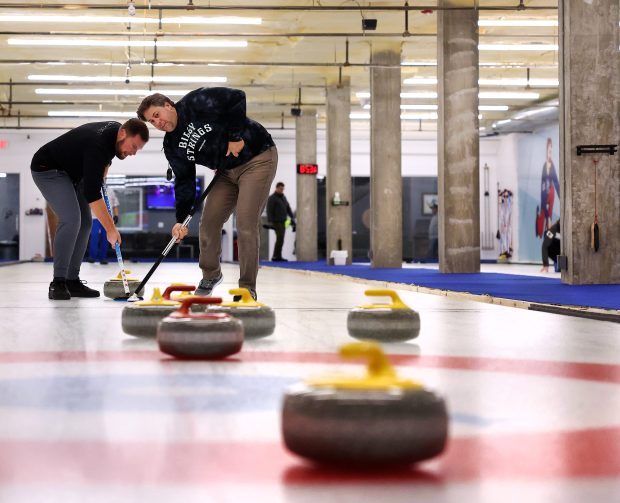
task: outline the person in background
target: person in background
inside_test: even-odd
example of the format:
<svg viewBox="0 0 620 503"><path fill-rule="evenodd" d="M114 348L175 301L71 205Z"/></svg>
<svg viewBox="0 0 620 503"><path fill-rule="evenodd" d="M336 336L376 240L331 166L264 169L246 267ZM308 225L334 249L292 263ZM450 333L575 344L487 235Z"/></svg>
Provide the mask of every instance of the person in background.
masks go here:
<svg viewBox="0 0 620 503"><path fill-rule="evenodd" d="M429 243L428 254L429 258L434 259L438 259L438 204L434 200L430 207L432 212L432 216L429 224L428 231L428 239Z"/></svg>
<svg viewBox="0 0 620 503"><path fill-rule="evenodd" d="M108 252L108 244L106 230L99 220L93 215L92 227L91 229L89 247L89 256L87 260L90 264L98 261L103 265L108 264L107 256ZM114 190L108 188L107 191L109 200L113 213L113 223L118 225L119 215L119 202Z"/></svg>
<svg viewBox="0 0 620 503"><path fill-rule="evenodd" d="M549 257L554 263L554 265L557 264L557 257L561 252L560 220L558 219L545 233L541 249L542 255L542 262L543 266L540 272L546 273L549 272Z"/></svg>
<svg viewBox="0 0 620 503"><path fill-rule="evenodd" d="M175 176L176 222L170 233L178 240L184 239L188 231L182 224L194 204L196 187L196 163L217 171L217 178L206 200L199 226L200 252L199 265L202 271L202 278L195 295L211 295L213 290L223 279L220 262L222 246L222 229L232 212L236 210L240 275L238 285L249 290L253 298L257 298L256 288L259 260L259 230L260 220L277 167L278 153L271 136L262 125L246 116L246 94L241 90L221 87L195 89L176 103L158 92L143 99L137 111L138 117L164 132L164 153ZM239 300L241 295L233 298Z"/></svg>
<svg viewBox="0 0 620 503"><path fill-rule="evenodd" d="M58 224L54 240L54 258L53 279L49 287L48 298L52 300L68 300L74 297L99 297L99 292L86 286L79 276L82 261L86 252L92 221L92 213L96 216L106 230L108 242L113 246L117 241L121 244L121 237L100 193L106 170L115 156L121 160L133 155L143 148L149 138L148 127L136 117L122 124L113 121L84 124L69 131L41 147L34 155L31 164L31 172L34 182L58 217Z"/></svg>
<svg viewBox="0 0 620 503"><path fill-rule="evenodd" d="M284 241L286 227L285 223L290 216L292 229L294 233L296 229L296 224L294 214L290 206L284 193L285 184L281 182L277 182L275 190L269 197L267 203L267 217L270 224L276 234L276 240L271 260L274 261L289 261L282 257L282 249Z"/></svg>

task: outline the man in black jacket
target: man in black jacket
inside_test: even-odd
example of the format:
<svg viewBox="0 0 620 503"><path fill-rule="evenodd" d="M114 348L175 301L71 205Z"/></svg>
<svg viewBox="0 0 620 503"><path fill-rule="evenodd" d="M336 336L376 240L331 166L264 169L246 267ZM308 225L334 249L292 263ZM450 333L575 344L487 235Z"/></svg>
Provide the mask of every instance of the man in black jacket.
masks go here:
<svg viewBox="0 0 620 503"><path fill-rule="evenodd" d="M557 257L561 252L560 220L558 220L545 232L541 250L542 252L542 260L543 266L540 272L548 272L549 268L549 257L556 265Z"/></svg>
<svg viewBox="0 0 620 503"><path fill-rule="evenodd" d="M113 246L117 241L121 244L121 237L107 209L101 194L101 189L106 171L115 156L121 160L136 154L149 139L148 129L144 123L134 117L123 124L111 121L85 124L71 130L41 147L35 154L31 163L31 171L34 182L59 218L54 241L54 278L49 287L48 297L52 300L68 300L72 297L99 297L99 292L85 286L79 278L80 267L87 247L92 221L91 211L106 230L108 242Z"/></svg>
<svg viewBox="0 0 620 503"><path fill-rule="evenodd" d="M236 209L240 273L239 286L249 289L255 299L259 252L259 223L277 167L277 150L271 137L262 125L246 117L246 94L239 89L221 88L201 88L189 93L176 103L159 93L145 97L138 109L138 117L166 133L164 137L164 153L175 175L176 223L170 233L179 240L187 236L187 229L181 224L191 209L195 199L196 163L218 171L219 176L206 200L200 223L200 266L203 277L195 293L208 296L223 279L220 264L222 226Z"/></svg>
<svg viewBox="0 0 620 503"><path fill-rule="evenodd" d="M283 182L277 182L274 193L270 195L267 204L267 216L270 224L276 233L276 241L271 261L288 261L282 257L282 250L285 234L285 222L289 216L291 219L291 225L294 232L296 225L294 215L286 198L283 193L285 186Z"/></svg>

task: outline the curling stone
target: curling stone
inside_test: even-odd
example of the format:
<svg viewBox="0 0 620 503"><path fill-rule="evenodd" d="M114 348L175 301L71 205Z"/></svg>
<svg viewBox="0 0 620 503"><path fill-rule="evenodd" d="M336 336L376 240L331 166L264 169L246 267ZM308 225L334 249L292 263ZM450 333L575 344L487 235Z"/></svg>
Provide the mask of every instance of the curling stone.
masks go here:
<svg viewBox="0 0 620 503"><path fill-rule="evenodd" d="M176 300L171 300L171 292L191 292L196 288L192 285L170 285L164 292L162 297L159 288L155 288L151 299L147 301L139 301L127 304L122 311L122 328L124 332L130 335L141 337L155 337L157 332L157 325L163 318L179 308L180 302Z"/></svg>
<svg viewBox="0 0 620 503"><path fill-rule="evenodd" d="M392 304L367 304L356 307L349 312L347 320L347 328L350 335L355 338L366 340L370 339L380 342L394 342L405 341L418 337L420 328L420 318L418 313L405 305L395 291L384 289L366 290L365 295L370 296L392 297Z"/></svg>
<svg viewBox="0 0 620 503"><path fill-rule="evenodd" d="M282 416L282 429L285 446L292 452L315 462L345 467L381 468L396 465L407 465L431 458L441 453L446 445L448 432L448 416L444 400L413 381L398 378L379 345L370 341L352 343L342 347L340 352L343 357L368 357L368 374L364 377L351 377L339 375L310 379L289 389L285 395Z"/></svg>
<svg viewBox="0 0 620 503"><path fill-rule="evenodd" d="M104 296L109 298L116 299L122 297L126 297L126 293L124 289L123 281L121 272L120 271L116 277L112 278L104 283ZM139 279L129 276L131 272L130 270L124 270L127 278L130 293L133 294L136 288L140 285L141 281ZM135 292L138 296L142 296L144 293L144 287L139 292Z"/></svg>
<svg viewBox="0 0 620 503"><path fill-rule="evenodd" d="M218 304L222 302L222 298L197 296L191 296L182 300L179 308L168 316L161 320L157 329L157 340L161 351L178 358L204 358L209 359L222 358L240 352L244 339L244 332L242 322L225 313L194 313L190 311L192 304Z"/></svg>
<svg viewBox="0 0 620 503"><path fill-rule="evenodd" d="M230 295L240 295L242 299L238 302L225 302L219 305L193 305L193 311L206 311L210 313L214 313L219 312L228 314L239 320L243 323L245 338L252 338L264 337L273 334L275 327L275 313L269 306L255 301L248 290L244 288L238 288L229 290Z"/></svg>

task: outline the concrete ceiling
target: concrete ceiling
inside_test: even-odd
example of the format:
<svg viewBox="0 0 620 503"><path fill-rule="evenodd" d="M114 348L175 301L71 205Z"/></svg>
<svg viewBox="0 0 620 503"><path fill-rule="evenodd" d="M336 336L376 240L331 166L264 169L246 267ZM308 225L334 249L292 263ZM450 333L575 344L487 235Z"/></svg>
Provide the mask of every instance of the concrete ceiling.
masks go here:
<svg viewBox="0 0 620 503"><path fill-rule="evenodd" d="M133 82L138 77L226 77L225 85L246 90L249 115L271 127L293 127L292 108L317 109L320 125L325 122L325 86L347 76L351 82L352 112L363 113L368 100L356 94L369 91L369 63L372 43L388 41L402 46L402 79L436 78L436 32L438 1L409 1L407 11L405 1L289 0L247 0L243 3L220 0L135 0L135 15L129 16L127 0L58 3L48 0L33 2L7 1L0 3L0 127L65 127L97 119L47 117L49 112L76 113L80 111L134 112L141 96L123 95L121 90L191 90L202 83L156 83ZM493 131L493 124L510 119L513 130L531 129L537 121L557 117L557 102L546 110L548 101L558 98L557 84L530 85L538 79L558 80L558 51L545 46L539 50L480 50L480 79L524 79L520 85L481 85L481 92L535 92L540 96L523 99L506 98L480 99L480 105L508 105L505 111L481 111L483 133ZM447 4L479 9L479 19L557 21L557 0L470 0ZM480 44L504 46L518 44L549 46L558 44L558 24L550 26L518 27L479 26ZM210 18L225 16L261 19L260 24L183 24L167 22L170 18ZM127 18L132 22L108 20L102 23L76 22L54 19L32 21L33 16L109 16ZM75 78L51 82L35 76L118 77L121 82L81 82ZM205 39L220 41L247 41L247 47L215 48L190 46ZM435 119L403 119L403 129L436 130ZM89 47L88 41L147 42L151 47ZM402 84L402 92L436 92L435 83ZM436 98L402 98L402 105L436 105ZM405 117L432 117L433 110L402 110ZM8 40L45 39L45 45L10 45ZM377 30L362 31L362 19L377 19ZM65 89L71 94L37 94L36 89ZM81 89L103 89L113 94L75 94ZM188 41L189 47L163 47L163 42ZM50 45L62 39L77 41L73 46ZM353 127L368 127L368 121L353 121ZM23 21L2 16L28 16ZM157 50L151 45L156 38Z"/></svg>

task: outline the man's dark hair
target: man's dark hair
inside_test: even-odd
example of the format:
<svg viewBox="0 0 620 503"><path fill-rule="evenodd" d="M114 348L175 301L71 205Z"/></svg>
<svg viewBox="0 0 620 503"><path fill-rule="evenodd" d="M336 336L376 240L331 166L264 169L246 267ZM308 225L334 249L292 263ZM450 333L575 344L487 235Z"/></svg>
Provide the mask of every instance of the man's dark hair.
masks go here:
<svg viewBox="0 0 620 503"><path fill-rule="evenodd" d="M174 102L164 95L160 93L155 93L148 96L143 99L137 111L137 116L143 121L147 121L143 113L147 110L152 106L164 106L167 102L174 107Z"/></svg>
<svg viewBox="0 0 620 503"><path fill-rule="evenodd" d="M282 182L278 182L276 185L276 188L283 187L286 185Z"/></svg>
<svg viewBox="0 0 620 503"><path fill-rule="evenodd" d="M122 125L120 128L126 130L128 136L134 136L139 135L142 140L146 143L149 139L149 132L148 128L145 123L140 120L136 118L131 118Z"/></svg>

